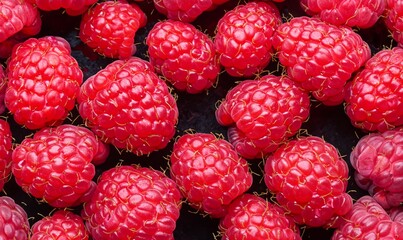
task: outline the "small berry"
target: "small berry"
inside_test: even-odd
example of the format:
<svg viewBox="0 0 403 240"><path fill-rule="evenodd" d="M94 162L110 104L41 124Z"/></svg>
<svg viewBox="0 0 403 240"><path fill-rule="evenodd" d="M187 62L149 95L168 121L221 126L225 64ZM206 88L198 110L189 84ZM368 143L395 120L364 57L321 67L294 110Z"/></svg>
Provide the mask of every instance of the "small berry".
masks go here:
<svg viewBox="0 0 403 240"><path fill-rule="evenodd" d="M0 239L26 240L29 239L28 236L30 228L26 211L19 205L10 197L6 196L0 196Z"/></svg>
<svg viewBox="0 0 403 240"><path fill-rule="evenodd" d="M6 120L0 119L0 191L3 190L5 184L9 179L11 172L11 168L12 160L11 155L13 150L12 147L12 140L13 142L11 129L9 124Z"/></svg>

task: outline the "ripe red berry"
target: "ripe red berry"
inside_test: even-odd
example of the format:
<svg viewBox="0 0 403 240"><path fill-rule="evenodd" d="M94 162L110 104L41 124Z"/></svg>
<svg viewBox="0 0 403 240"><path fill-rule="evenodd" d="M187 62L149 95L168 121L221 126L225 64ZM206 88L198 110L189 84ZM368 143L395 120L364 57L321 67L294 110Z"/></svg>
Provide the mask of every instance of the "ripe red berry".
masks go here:
<svg viewBox="0 0 403 240"><path fill-rule="evenodd" d="M3 188L5 184L9 179L11 172L11 168L12 160L11 156L12 152L12 134L9 123L6 120L0 119L0 191L4 189Z"/></svg>
<svg viewBox="0 0 403 240"><path fill-rule="evenodd" d="M403 164L403 128L391 130L380 133L371 133L361 138L351 153L350 160L353 167L356 170L355 175L355 180L359 187L369 191L369 192L373 197L383 208L387 209L401 205L403 202L403 168L401 167Z"/></svg>
<svg viewBox="0 0 403 240"><path fill-rule="evenodd" d="M388 29L392 34L392 38L397 42L399 46L403 47L403 1L397 0L385 0L386 4L386 7L384 13L385 17L383 19Z"/></svg>
<svg viewBox="0 0 403 240"><path fill-rule="evenodd" d="M319 0L300 0L300 4L305 12L312 16L315 16L326 22L339 26L345 25L350 27L369 28L373 26L376 23L383 13L386 5L386 0L371 0L367 1L355 0L339 0L335 1Z"/></svg>
<svg viewBox="0 0 403 240"><path fill-rule="evenodd" d="M28 236L30 228L26 211L19 205L10 197L6 196L0 196L0 239L26 240L29 239Z"/></svg>
<svg viewBox="0 0 403 240"><path fill-rule="evenodd" d="M105 145L101 145L93 133L88 129L73 125L66 124L53 128L43 128L34 134L32 138L26 138L15 149L12 154L12 172L18 185L26 192L37 198L41 199L54 207L68 207L78 205L88 197L87 193L92 190L93 184L92 180L95 175L95 168L91 161L100 153L105 153Z"/></svg>
<svg viewBox="0 0 403 240"><path fill-rule="evenodd" d="M171 178L175 181L182 193L192 207L216 218L224 216L228 206L234 199L242 194L249 189L252 184L252 175L249 170L246 160L238 156L236 152L229 142L223 139L217 138L214 134L206 133L187 133L178 138L174 144L170 159L170 167Z"/></svg>
<svg viewBox="0 0 403 240"><path fill-rule="evenodd" d="M88 232L85 227L83 220L80 216L70 211L66 210L56 210L51 216L47 216L41 219L33 224L31 230L31 235L30 240L46 240L53 239L76 240L88 240L89 236Z"/></svg>
<svg viewBox="0 0 403 240"><path fill-rule="evenodd" d="M291 79L301 84L302 88L308 91L312 91L314 97L326 105L337 105L343 103L344 89L345 84L355 72L361 68L371 55L370 49L367 43L362 39L360 35L348 27L336 26L325 22L317 18L311 18L303 16L293 18L288 22L282 24L278 28L272 39L273 46L276 50L280 63L285 67L287 72Z"/></svg>
<svg viewBox="0 0 403 240"><path fill-rule="evenodd" d="M98 181L97 186L90 200L84 204L82 215L86 223L87 228L94 240L107 239L138 239L161 240L173 240L173 232L176 226L176 221L179 217L181 205L181 195L174 182L169 178L159 171L147 168L135 166L118 166L103 172Z"/></svg>
<svg viewBox="0 0 403 240"><path fill-rule="evenodd" d="M403 48L396 47L392 49L385 49L380 51L367 61L363 70L356 75L346 87L345 106L346 113L355 127L368 131L385 131L403 125L403 76L400 74L403 69Z"/></svg>
<svg viewBox="0 0 403 240"><path fill-rule="evenodd" d="M60 0L56 1L50 0L26 0L26 1L31 3L41 10L46 11L51 11L60 9L64 9L68 15L75 16L77 16L82 14L93 4L97 2L97 0Z"/></svg>
<svg viewBox="0 0 403 240"><path fill-rule="evenodd" d="M134 57L127 60L116 60L94 75L89 78L82 84L80 93L78 97L79 111L87 126L91 128L103 141L111 143L118 148L127 150L139 155L147 154L151 152L164 148L174 136L178 119L178 110L175 99L171 94L166 84L163 80L159 79L150 63L139 58Z"/></svg>
<svg viewBox="0 0 403 240"><path fill-rule="evenodd" d="M150 31L146 40L150 61L157 73L162 74L166 80L172 84L176 89L190 93L199 93L211 87L216 82L220 69L216 56L215 46L212 40L205 34L197 29L189 23L171 20L157 22Z"/></svg>
<svg viewBox="0 0 403 240"><path fill-rule="evenodd" d="M80 67L75 59L71 55L71 49L69 43L64 39L60 37L50 36L39 38L31 38L27 40L15 47L8 61L6 71L8 82L5 98L5 104L8 109L13 115L15 121L29 129L39 129L48 126L54 126L59 125L63 122L75 105L75 101L81 84L83 80L83 74Z"/></svg>
<svg viewBox="0 0 403 240"><path fill-rule="evenodd" d="M268 239L275 240L301 240L299 229L292 219L285 214L284 210L276 205L269 202L260 197L250 194L244 194L232 202L228 208L228 212L220 221L219 228L222 235L222 240L241 240L245 239L264 240Z"/></svg>
<svg viewBox="0 0 403 240"><path fill-rule="evenodd" d="M296 223L314 227L332 227L337 226L339 218L347 213L352 207L352 198L346 193L349 170L347 164L340 156L336 148L332 145L321 138L314 136L308 136L292 140L279 147L275 152L266 159L264 170L264 180L268 188L275 196L278 203L295 219Z"/></svg>
<svg viewBox="0 0 403 240"><path fill-rule="evenodd" d="M257 2L250 2L243 5L239 5L233 9L229 11L221 18L217 24L216 34L214 40L220 63L231 76L239 76L250 77L258 73L268 65L272 57L273 47L272 49L271 38L276 29L281 23L281 18L278 10L274 4L259 1Z"/></svg>
<svg viewBox="0 0 403 240"><path fill-rule="evenodd" d="M192 22L201 14L209 9L213 6L213 2L218 2L215 0L158 0L153 0L155 9L159 12L165 15L168 19L177 20L183 22Z"/></svg>
<svg viewBox="0 0 403 240"><path fill-rule="evenodd" d="M123 0L119 0L117 1L111 1L99 2L83 14L79 30L79 36L82 41L96 52L103 56L111 58L128 59L136 52L135 41L135 35L138 29L145 26L147 18L144 12L134 3L130 4Z"/></svg>
<svg viewBox="0 0 403 240"><path fill-rule="evenodd" d="M249 159L261 158L277 149L279 145L298 132L303 122L308 118L309 114L310 101L308 93L298 88L296 84L286 76L280 77L272 75L267 75L257 80L244 80L228 92L225 98L216 110L216 118L219 124L229 127L228 134L229 141L233 144L238 153L242 156Z"/></svg>
<svg viewBox="0 0 403 240"><path fill-rule="evenodd" d="M0 65L0 114L4 113L4 112L6 109L4 100L5 98L5 94L7 86L7 79L4 72L3 67L4 66Z"/></svg>

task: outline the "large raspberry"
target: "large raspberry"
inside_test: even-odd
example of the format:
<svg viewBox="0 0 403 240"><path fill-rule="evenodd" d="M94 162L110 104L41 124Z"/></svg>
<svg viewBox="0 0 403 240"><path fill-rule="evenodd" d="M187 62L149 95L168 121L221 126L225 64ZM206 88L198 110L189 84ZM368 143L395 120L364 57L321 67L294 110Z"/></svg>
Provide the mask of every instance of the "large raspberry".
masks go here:
<svg viewBox="0 0 403 240"><path fill-rule="evenodd" d="M216 56L215 46L212 40L205 34L197 29L189 23L184 23L179 21L169 20L157 22L150 31L146 40L148 47L150 61L154 66L156 71L161 74L177 89L182 91L186 91L190 93L198 93L211 87L216 82L220 69Z"/></svg>
<svg viewBox="0 0 403 240"><path fill-rule="evenodd" d="M335 227L339 222L340 217L347 213L352 207L352 198L346 193L349 170L347 164L341 157L335 147L321 138L314 136L307 136L292 140L279 147L275 152L266 159L264 180L270 191L274 194L278 202L295 220L299 224L303 224L314 227Z"/></svg>
<svg viewBox="0 0 403 240"><path fill-rule="evenodd" d="M355 202L350 212L344 216L342 223L335 231L332 237L332 240L347 240L366 239L399 240L403 239L402 232L403 234L403 223L392 219L387 213L374 199L369 196L363 196Z"/></svg>
<svg viewBox="0 0 403 240"><path fill-rule="evenodd" d="M103 56L111 58L128 59L136 52L135 39L135 34L139 28L145 26L147 18L144 12L134 3L130 4L123 0L116 1L111 1L99 2L88 10L82 17L79 30L79 36L82 41L96 52Z"/></svg>
<svg viewBox="0 0 403 240"><path fill-rule="evenodd" d="M324 104L329 105L337 105L343 103L344 89L345 84L355 72L361 68L371 55L370 49L367 43L358 34L348 27L337 26L324 22L317 18L311 18L303 16L293 18L288 22L282 24L278 28L272 39L273 46L276 50L280 62L286 69L289 76L295 81L299 82L304 89L313 92L313 96Z"/></svg>
<svg viewBox="0 0 403 240"><path fill-rule="evenodd" d="M260 2L250 2L243 5L239 5L225 14L218 22L214 41L219 57L220 63L231 76L241 76L250 77L259 72L268 65L272 57L273 48L272 50L271 38L276 29L281 23L281 18L278 10L273 3Z"/></svg>
<svg viewBox="0 0 403 240"><path fill-rule="evenodd" d="M178 138L174 145L170 159L171 166L170 171L172 179L176 182L183 195L187 200L190 205L196 209L208 214L213 217L221 217L225 215L227 206L235 199L249 189L252 184L252 175L249 170L246 160L238 156L236 152L229 142L223 139L217 138L214 134L208 133L187 133Z"/></svg>
<svg viewBox="0 0 403 240"><path fill-rule="evenodd" d="M157 11L167 16L167 18L184 22L192 22L200 15L204 12L213 7L213 2L217 2L217 0L153 0L155 8Z"/></svg>
<svg viewBox="0 0 403 240"><path fill-rule="evenodd" d="M173 232L176 226L176 221L179 217L181 205L181 195L175 183L161 172L156 170L134 166L118 166L103 172L98 181L96 189L89 201L84 204L82 215L86 222L86 226L94 240L113 239L136 239L159 240L173 240Z"/></svg>
<svg viewBox="0 0 403 240"><path fill-rule="evenodd" d="M79 107L79 113L89 127L106 142L111 143L118 148L127 150L139 155L147 154L153 151L164 148L174 136L178 119L178 110L177 105L166 84L163 80L159 79L150 63L137 57L134 57L127 60L116 60L97 73L86 80L82 86L78 99Z"/></svg>
<svg viewBox="0 0 403 240"><path fill-rule="evenodd" d="M4 185L9 179L11 172L11 168L12 160L11 156L12 152L12 134L9 123L6 120L0 119L0 191L3 190Z"/></svg>
<svg viewBox="0 0 403 240"><path fill-rule="evenodd" d="M386 8L384 13L385 17L384 16L384 21L388 29L391 31L393 39L397 42L399 46L403 46L403 1L397 0L385 0L386 4Z"/></svg>
<svg viewBox="0 0 403 240"><path fill-rule="evenodd" d="M395 47L395 48L382 50L377 53L365 64L365 68L354 77L352 81L346 87L346 94L345 99L346 103L345 110L353 125L358 128L368 131L385 131L394 128L403 124L403 77L401 73L403 70L403 48Z"/></svg>
<svg viewBox="0 0 403 240"><path fill-rule="evenodd" d="M10 197L6 196L0 196L0 239L26 240L30 238L28 238L30 227L26 211L19 205Z"/></svg>
<svg viewBox="0 0 403 240"><path fill-rule="evenodd" d="M94 186L94 182L92 180L95 175L95 166L90 162L100 154L105 157L104 153L107 146L99 143L92 131L83 127L66 124L54 128L43 128L34 134L32 138L26 138L15 149L12 154L12 172L18 185L26 192L35 197L43 200L53 207L66 207L75 206L83 202Z"/></svg>
<svg viewBox="0 0 403 240"><path fill-rule="evenodd" d="M403 203L403 132L403 128L393 130L389 130L382 133L371 133L361 138L351 153L350 160L353 167L356 170L355 175L355 181L357 182L358 186L368 191L381 206L386 209L399 206Z"/></svg>
<svg viewBox="0 0 403 240"><path fill-rule="evenodd" d="M68 15L75 16L81 15L82 14L93 4L97 2L97 0L60 0L56 1L52 0L25 0L35 5L40 9L46 11L51 11L60 9L64 9Z"/></svg>
<svg viewBox="0 0 403 240"><path fill-rule="evenodd" d="M228 208L228 213L221 219L219 228L222 233L222 240L241 240L245 239L264 240L300 240L299 229L290 217L285 214L284 210L276 205L269 202L260 197L250 194L244 194L233 201Z"/></svg>
<svg viewBox="0 0 403 240"><path fill-rule="evenodd" d="M85 227L83 220L80 216L70 211L66 210L58 210L50 216L46 216L33 224L31 230L31 235L30 240L48 240L52 239L75 240L89 240L89 234Z"/></svg>
<svg viewBox="0 0 403 240"><path fill-rule="evenodd" d="M371 0L367 1L357 0L337 0L333 1L323 0L300 0L300 3L304 11L310 15L319 17L322 20L338 26L344 25L352 27L366 28L370 28L376 23L383 13L386 5L386 0Z"/></svg>
<svg viewBox="0 0 403 240"><path fill-rule="evenodd" d="M308 93L303 91L297 87L295 83L286 76L280 77L272 75L266 75L258 80L244 80L228 92L225 98L221 103L216 111L216 120L222 125L229 126L228 135L229 141L232 143L239 154L248 159L261 158L273 151L282 143L292 136L296 134L304 121L308 118L309 114L310 101Z"/></svg>
<svg viewBox="0 0 403 240"><path fill-rule="evenodd" d="M14 48L7 65L6 71L8 82L5 98L5 104L9 111L13 114L15 121L29 129L39 129L48 126L53 126L60 125L65 119L70 111L74 108L76 97L83 79L83 74L80 67L75 59L71 55L71 49L69 43L63 38L52 36L48 36L40 38L31 38L18 45Z"/></svg>

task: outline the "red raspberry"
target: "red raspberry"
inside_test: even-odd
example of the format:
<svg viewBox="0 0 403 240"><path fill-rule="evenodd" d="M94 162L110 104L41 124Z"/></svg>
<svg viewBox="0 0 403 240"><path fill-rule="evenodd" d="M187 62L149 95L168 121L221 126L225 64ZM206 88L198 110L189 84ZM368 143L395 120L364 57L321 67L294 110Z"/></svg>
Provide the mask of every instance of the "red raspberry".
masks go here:
<svg viewBox="0 0 403 240"><path fill-rule="evenodd" d="M88 192L92 190L93 184L92 180L95 175L95 166L90 162L100 154L105 152L106 145L100 145L94 134L88 129L73 125L66 124L53 128L43 128L34 134L32 138L26 138L15 149L12 154L12 172L18 185L26 192L35 197L43 200L53 207L66 207L75 206L81 203Z"/></svg>
<svg viewBox="0 0 403 240"><path fill-rule="evenodd" d="M12 152L12 134L9 123L6 121L2 119L0 119L0 191L4 189L3 188L5 184L9 179L11 172L11 168L12 160L11 156Z"/></svg>
<svg viewBox="0 0 403 240"><path fill-rule="evenodd" d="M383 19L387 27L392 34L393 39L397 42L399 46L403 47L403 1L397 0L385 0L386 4L386 6L384 14L385 15Z"/></svg>
<svg viewBox="0 0 403 240"><path fill-rule="evenodd" d="M344 216L343 221L340 227L336 229L332 237L332 240L344 240L367 239L398 240L402 239L403 222L393 221L389 215L385 211L374 199L369 196L363 196L355 202L350 212Z"/></svg>
<svg viewBox="0 0 403 240"><path fill-rule="evenodd" d="M178 110L175 99L171 94L166 84L163 80L159 79L150 63L137 57L134 57L127 60L116 60L97 73L86 80L81 87L81 90L77 100L79 104L79 112L86 124L104 141L112 144L118 148L127 150L139 155L147 154L153 151L165 148L174 135L176 124L178 120Z"/></svg>
<svg viewBox="0 0 403 240"><path fill-rule="evenodd" d="M368 131L385 131L394 128L403 124L403 77L400 72L403 71L403 49L396 46L395 48L382 50L377 53L365 64L365 68L354 77L351 83L346 86L346 95L345 99L346 103L345 110L353 125L358 128Z"/></svg>
<svg viewBox="0 0 403 240"><path fill-rule="evenodd" d="M32 227L31 232L31 236L30 240L48 240L53 239L76 240L88 240L89 238L88 232L85 227L83 220L80 216L73 213L67 210L58 210L50 216L45 217L35 223Z"/></svg>
<svg viewBox="0 0 403 240"><path fill-rule="evenodd" d="M250 188L253 180L246 160L238 156L236 152L230 143L223 139L217 138L214 134L206 133L187 133L178 138L174 144L170 160L171 168L170 172L172 178L176 183L189 204L194 208L208 214L212 217L217 218L224 216L228 206L234 199L242 194Z"/></svg>
<svg viewBox="0 0 403 240"><path fill-rule="evenodd" d="M280 77L272 75L267 75L258 80L244 80L228 92L225 98L221 103L215 113L218 123L225 126L229 126L228 135L229 140L240 155L248 159L261 158L273 151L282 143L292 136L296 134L304 121L308 118L309 114L310 101L308 93L303 91L297 87L295 83L286 76Z"/></svg>
<svg viewBox="0 0 403 240"><path fill-rule="evenodd" d="M29 129L39 129L48 126L54 126L59 125L64 121L68 114L75 106L75 100L81 84L83 80L83 74L77 62L71 55L71 49L69 44L64 38L50 36L39 38L31 38L16 46L13 51L7 65L6 72L8 80L8 84L5 97L5 104L8 109L14 116L15 121Z"/></svg>
<svg viewBox="0 0 403 240"><path fill-rule="evenodd" d="M30 228L27 214L23 208L14 201L11 197L5 196L0 196L0 239L26 240L27 240Z"/></svg>
<svg viewBox="0 0 403 240"><path fill-rule="evenodd" d="M0 63L0 114L4 113L6 107L4 102L5 94L7 86L7 81L3 68L3 67Z"/></svg>
<svg viewBox="0 0 403 240"><path fill-rule="evenodd" d="M355 175L355 180L359 187L369 191L374 198L383 208L388 209L392 207L397 207L403 203L403 168L401 167L403 164L403 128L391 130L380 133L372 133L361 138L351 153L350 160L353 167L356 170Z"/></svg>
<svg viewBox="0 0 403 240"><path fill-rule="evenodd" d="M155 9L159 12L165 15L169 19L178 20L184 22L192 22L200 15L204 12L209 9L213 6L213 2L218 2L215 0L158 0L153 0Z"/></svg>
<svg viewBox="0 0 403 240"><path fill-rule="evenodd" d="M273 46L277 51L278 57L281 64L285 67L290 78L300 83L305 90L312 91L315 98L326 105L337 105L343 103L344 89L344 85L361 66L370 58L371 54L368 44L356 33L351 28L333 25L322 21L316 18L303 17L294 17L288 22L282 24L278 28L272 39Z"/></svg>
<svg viewBox="0 0 403 240"><path fill-rule="evenodd" d="M118 0L116 1L109 1L101 2L95 5L83 14L80 25L79 36L82 41L96 52L106 57L112 58L127 59L131 57L136 51L135 42L135 35L138 29L145 26L147 18L144 12L135 4L130 4L123 0Z"/></svg>
<svg viewBox="0 0 403 240"><path fill-rule="evenodd" d="M33 5L26 1L16 0L2 0L0 3L0 29L3 31L0 31L0 43L6 41L9 37L17 35L21 38L29 37L35 35L39 33L41 29L42 23L39 11Z"/></svg>
<svg viewBox="0 0 403 240"><path fill-rule="evenodd" d="M285 212L279 207L267 201L260 197L250 194L244 194L231 203L228 209L228 213L220 220L219 228L222 233L222 240L241 240L245 239L264 240L268 239L275 240L300 240L299 230L293 221L293 220L286 216Z"/></svg>
<svg viewBox="0 0 403 240"><path fill-rule="evenodd" d="M319 17L323 21L339 26L346 25L350 27L369 28L373 26L378 20L383 13L385 8L386 4L385 0L370 0L366 1L358 0L339 0L335 1L319 0L300 0L300 3L304 11L310 15Z"/></svg>
<svg viewBox="0 0 403 240"><path fill-rule="evenodd" d="M35 5L40 9L44 11L51 11L60 9L64 9L68 15L75 16L81 15L82 14L93 4L97 2L97 0L60 0L56 1L52 0L25 0Z"/></svg>
<svg viewBox="0 0 403 240"><path fill-rule="evenodd" d="M220 67L216 57L216 53L213 41L205 34L197 29L189 23L184 23L179 21L169 20L156 23L149 33L146 42L148 49L150 61L155 68L156 72L162 74L177 90L186 91L190 93L198 93L211 87L216 82Z"/></svg>
<svg viewBox="0 0 403 240"><path fill-rule="evenodd" d="M220 63L231 76L239 76L250 77L262 70L268 65L272 57L273 47L272 49L271 38L276 29L281 23L281 18L278 10L274 4L262 2L250 2L243 5L239 5L225 14L218 22L214 41L219 57Z"/></svg>
<svg viewBox="0 0 403 240"><path fill-rule="evenodd" d="M394 221L399 222L403 224L403 206L398 206L400 207L395 207L390 209L388 212L389 216L390 216L392 221Z"/></svg>
<svg viewBox="0 0 403 240"><path fill-rule="evenodd" d="M346 193L349 170L347 164L340 156L336 148L332 145L321 138L314 136L308 136L292 140L279 147L275 152L266 159L265 168L264 180L268 188L275 196L279 204L295 219L296 223L314 227L336 227L340 217L347 213L352 207L352 198Z"/></svg>
<svg viewBox="0 0 403 240"><path fill-rule="evenodd" d="M151 169L134 166L118 166L103 172L98 181L96 189L90 201L84 203L82 215L86 222L86 226L94 240L103 239L138 239L161 240L173 240L173 232L176 226L176 221L179 217L181 205L181 195L174 182L159 171Z"/></svg>

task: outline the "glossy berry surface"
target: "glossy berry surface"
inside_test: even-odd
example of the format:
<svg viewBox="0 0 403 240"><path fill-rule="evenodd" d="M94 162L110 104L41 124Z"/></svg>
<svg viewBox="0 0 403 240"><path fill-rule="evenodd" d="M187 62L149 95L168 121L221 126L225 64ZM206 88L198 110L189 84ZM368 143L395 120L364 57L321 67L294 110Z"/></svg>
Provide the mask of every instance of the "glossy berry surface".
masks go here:
<svg viewBox="0 0 403 240"><path fill-rule="evenodd" d="M3 239L27 240L28 238L30 226L29 227L28 217L26 211L10 197L6 196L0 196L0 238Z"/></svg>
<svg viewBox="0 0 403 240"><path fill-rule="evenodd" d="M72 16L77 16L82 14L93 4L97 2L97 0L61 0L57 1L49 0L26 0L26 1L31 3L37 7L39 9L45 11L53 11L61 9L65 9L66 13Z"/></svg>
<svg viewBox="0 0 403 240"><path fill-rule="evenodd" d="M13 144L12 134L11 129L9 124L6 120L2 119L0 119L0 190L3 190L4 184L9 180L11 172L11 168L12 160L11 156L13 149L12 142Z"/></svg>

